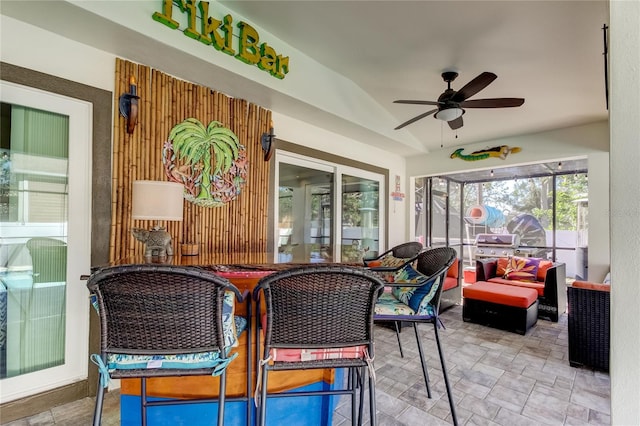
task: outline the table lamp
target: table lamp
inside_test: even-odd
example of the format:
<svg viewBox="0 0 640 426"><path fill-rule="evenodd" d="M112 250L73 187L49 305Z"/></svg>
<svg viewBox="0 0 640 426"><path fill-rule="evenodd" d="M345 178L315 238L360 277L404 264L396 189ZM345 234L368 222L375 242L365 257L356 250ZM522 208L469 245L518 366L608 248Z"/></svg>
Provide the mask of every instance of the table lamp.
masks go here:
<svg viewBox="0 0 640 426"><path fill-rule="evenodd" d="M159 221L181 221L183 217L183 185L175 182L142 180L133 181L132 200L132 220L156 220L155 224L151 230L147 230L140 228L132 228L132 233L136 239L145 243L145 257L151 257L156 256L161 257L172 256L174 252L172 245L171 236L164 227L161 227Z"/></svg>

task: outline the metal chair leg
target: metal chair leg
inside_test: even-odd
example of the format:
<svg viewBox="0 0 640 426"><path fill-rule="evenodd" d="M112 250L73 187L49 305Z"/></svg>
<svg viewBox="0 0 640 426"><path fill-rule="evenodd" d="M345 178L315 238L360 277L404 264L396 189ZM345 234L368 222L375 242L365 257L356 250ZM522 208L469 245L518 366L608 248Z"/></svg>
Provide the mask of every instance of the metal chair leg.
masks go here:
<svg viewBox="0 0 640 426"><path fill-rule="evenodd" d="M359 396L358 417L357 425L362 426L363 420L364 393L364 375L365 371L364 366L360 368L356 369L358 373L357 375L358 379Z"/></svg>
<svg viewBox="0 0 640 426"><path fill-rule="evenodd" d="M218 426L224 426L224 418L226 391L226 368L220 376L219 388L218 405Z"/></svg>
<svg viewBox="0 0 640 426"><path fill-rule="evenodd" d="M142 377L141 380L141 424L142 426L146 426L147 424L146 407L147 409L146 386L146 377Z"/></svg>
<svg viewBox="0 0 640 426"><path fill-rule="evenodd" d="M450 407L452 416L453 424L457 426L458 425L453 398L451 392L448 376L446 368L438 331L438 323L434 323L434 328L437 346L441 362L442 370L449 402Z"/></svg>
<svg viewBox="0 0 640 426"><path fill-rule="evenodd" d="M423 375L426 386L428 398L432 398L429 382L429 378L428 374L427 365L425 360L422 346L420 337L418 332L417 323L414 322L413 325L420 357L422 367Z"/></svg>
<svg viewBox="0 0 640 426"><path fill-rule="evenodd" d="M259 425L264 426L266 423L266 414L267 392L267 375L268 377L267 365L263 366L261 382L261 392L259 404Z"/></svg>
<svg viewBox="0 0 640 426"><path fill-rule="evenodd" d="M246 331L247 341L247 361L246 365L247 373L247 380L246 393L247 397L246 406L246 425L252 425L252 419L253 405L251 400L252 380L252 353L253 349L252 344L252 339L253 327L251 323L252 319L251 305L252 305L250 292L247 296L246 307L247 305L247 327ZM257 355L260 352L256 352Z"/></svg>
<svg viewBox="0 0 640 426"><path fill-rule="evenodd" d="M367 371L366 372L369 376L369 386L370 408L370 426L377 426L377 415L375 391L375 381L372 376L371 372Z"/></svg>
<svg viewBox="0 0 640 426"><path fill-rule="evenodd" d="M399 321L394 321L395 330L399 348L399 353L400 351L401 358L404 358L402 344L401 345L400 332Z"/></svg>
<svg viewBox="0 0 640 426"><path fill-rule="evenodd" d="M99 379L98 384L98 388L97 392L93 418L93 426L100 426L101 422L103 402L104 396L104 389Z"/></svg>
<svg viewBox="0 0 640 426"><path fill-rule="evenodd" d="M357 387L356 385L357 381L356 372L355 368L348 368L348 382L347 387L351 392L351 413L352 425L355 425L357 415L356 406L356 393Z"/></svg>

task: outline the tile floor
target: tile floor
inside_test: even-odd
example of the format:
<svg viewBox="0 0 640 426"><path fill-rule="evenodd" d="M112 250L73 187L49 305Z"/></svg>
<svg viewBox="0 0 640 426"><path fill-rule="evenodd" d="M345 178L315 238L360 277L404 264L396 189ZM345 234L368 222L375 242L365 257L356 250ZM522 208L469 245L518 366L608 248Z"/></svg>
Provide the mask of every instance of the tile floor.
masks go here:
<svg viewBox="0 0 640 426"><path fill-rule="evenodd" d="M557 323L540 320L526 336L502 331L462 321L461 307L457 306L441 314L447 329L440 332L460 425L610 425L610 383L608 374L569 367L568 360L566 315ZM406 426L451 424L451 418L432 327L421 325L432 387L433 399L427 399L412 329L406 327L401 334L405 356L400 358L394 331L383 327L376 327L376 365L378 422L380 426ZM6 426L65 425L89 425L93 406L92 398L86 398L30 417L12 422ZM120 421L118 393L111 392L106 399L103 425L117 425ZM339 426L350 424L350 406L346 401L337 406L333 424Z"/></svg>

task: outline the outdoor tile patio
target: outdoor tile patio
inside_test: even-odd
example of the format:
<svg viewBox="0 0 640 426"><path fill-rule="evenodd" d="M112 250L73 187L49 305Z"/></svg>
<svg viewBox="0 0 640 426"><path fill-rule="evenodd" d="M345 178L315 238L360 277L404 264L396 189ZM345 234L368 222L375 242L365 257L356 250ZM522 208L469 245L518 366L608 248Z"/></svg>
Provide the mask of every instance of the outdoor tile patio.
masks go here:
<svg viewBox="0 0 640 426"><path fill-rule="evenodd" d="M441 314L447 330L440 331L460 425L581 425L610 425L610 382L608 374L570 367L568 363L567 334L567 319L564 315L558 323L540 320L528 334L523 336L462 321L461 307L457 306ZM432 389L432 399L427 398L413 332L410 328L404 328L401 335L405 357L400 357L394 331L384 327L376 327L376 364L378 422L380 426L451 425L451 417L432 328L426 325L421 325ZM7 426L58 425L89 425L94 400L86 398L50 410L32 417L11 422ZM118 425L120 420L117 392L111 392L107 397L103 425ZM351 424L350 417L351 410L347 400L343 398L336 408L333 425L340 426ZM369 421L365 411L365 425Z"/></svg>

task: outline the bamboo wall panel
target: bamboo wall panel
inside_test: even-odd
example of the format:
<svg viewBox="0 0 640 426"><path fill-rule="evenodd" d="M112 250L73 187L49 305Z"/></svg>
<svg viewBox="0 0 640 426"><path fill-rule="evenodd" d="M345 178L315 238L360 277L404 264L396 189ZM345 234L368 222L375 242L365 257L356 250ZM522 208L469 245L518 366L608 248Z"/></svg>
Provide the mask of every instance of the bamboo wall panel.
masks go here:
<svg viewBox="0 0 640 426"><path fill-rule="evenodd" d="M167 180L162 161L162 150L172 127L190 117L196 118L205 125L215 120L232 130L246 150L248 165L246 182L237 198L221 207L203 207L184 201L183 222L163 222L173 239L175 253L179 253L181 243L199 243L200 253L226 253L230 262L266 262L269 183L269 163L264 161L261 145L261 135L269 130L272 112L244 100L232 98L208 88L177 79L154 69L117 58L116 62L114 102L117 106L120 94L129 92L130 76L136 79L139 109L138 123L132 135L126 132L126 121L116 108L114 112L114 126L110 260L115 260L143 256L144 246L132 236L131 229L135 227L149 229L154 225L153 221L131 220L132 181L137 180Z"/></svg>

